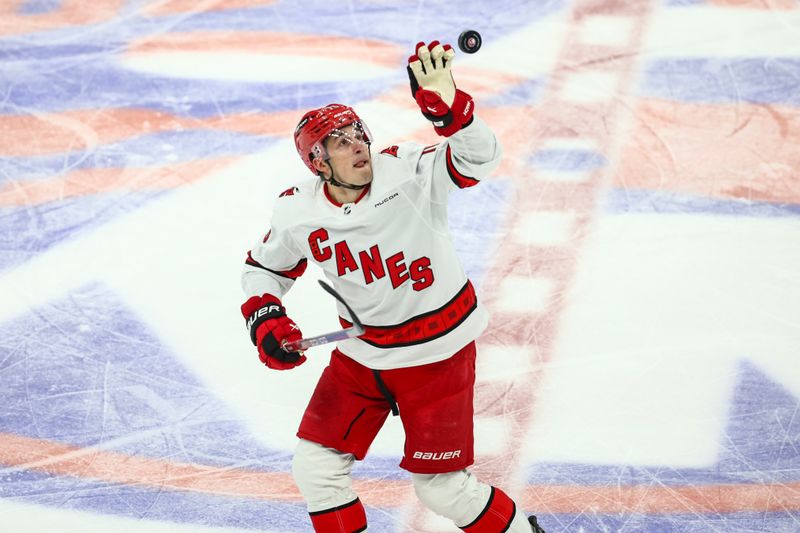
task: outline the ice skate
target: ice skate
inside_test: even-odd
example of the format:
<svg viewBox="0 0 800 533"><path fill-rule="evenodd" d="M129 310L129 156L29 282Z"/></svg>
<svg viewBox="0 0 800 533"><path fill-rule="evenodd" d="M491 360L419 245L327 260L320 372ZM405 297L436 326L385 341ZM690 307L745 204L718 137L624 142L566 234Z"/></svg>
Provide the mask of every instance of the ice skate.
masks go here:
<svg viewBox="0 0 800 533"><path fill-rule="evenodd" d="M537 519L535 515L532 515L528 517L528 521L531 526L531 529L533 533L545 533L545 531L538 524Z"/></svg>

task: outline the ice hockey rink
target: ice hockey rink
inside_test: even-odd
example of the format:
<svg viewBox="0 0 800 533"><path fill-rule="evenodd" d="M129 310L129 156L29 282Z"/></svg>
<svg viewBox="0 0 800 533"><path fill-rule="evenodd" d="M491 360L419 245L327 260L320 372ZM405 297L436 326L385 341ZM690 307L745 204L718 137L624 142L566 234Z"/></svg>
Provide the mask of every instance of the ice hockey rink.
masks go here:
<svg viewBox="0 0 800 533"><path fill-rule="evenodd" d="M480 30L485 42L477 55L458 54L454 68L456 84L475 97L476 113L495 129L506 151L500 169L477 187L453 193L450 204L451 231L467 271L493 318L480 340L475 408L476 472L486 481L502 486L551 532L800 532L800 0L788 0L288 1L248 0L3 0L0 4L0 532L100 533L309 532L311 523L289 472L297 425L331 347L312 348L307 364L286 373L263 368L243 326L239 277L246 252L267 231L273 199L308 172L295 153L290 134L304 110L337 101L355 106L376 138L373 152L407 139L429 145L440 141L411 99L404 65L417 40L454 42L465 28ZM366 506L371 532L394 533L458 531L418 505L407 473L398 468L404 435L399 420L390 417L366 459L355 467L356 488ZM320 273L312 266L283 302L307 336L339 328L334 301L315 284Z"/></svg>

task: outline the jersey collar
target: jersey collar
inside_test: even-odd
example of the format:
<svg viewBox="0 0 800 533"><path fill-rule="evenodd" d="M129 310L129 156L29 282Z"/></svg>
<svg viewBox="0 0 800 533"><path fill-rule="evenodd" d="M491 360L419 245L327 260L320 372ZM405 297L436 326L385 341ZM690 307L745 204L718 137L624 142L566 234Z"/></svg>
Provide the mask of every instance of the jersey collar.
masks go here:
<svg viewBox="0 0 800 533"><path fill-rule="evenodd" d="M344 205L333 198L333 197L329 192L327 183L323 182L323 188L325 196L330 203L337 207L341 207ZM361 193L353 203L358 203L367 193L371 187L371 182L363 189Z"/></svg>

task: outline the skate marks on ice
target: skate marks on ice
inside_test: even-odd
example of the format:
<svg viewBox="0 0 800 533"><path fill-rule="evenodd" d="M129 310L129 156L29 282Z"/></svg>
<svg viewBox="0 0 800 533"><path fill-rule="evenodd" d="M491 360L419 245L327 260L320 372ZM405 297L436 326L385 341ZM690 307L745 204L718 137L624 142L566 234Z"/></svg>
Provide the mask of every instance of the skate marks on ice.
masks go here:
<svg viewBox="0 0 800 533"><path fill-rule="evenodd" d="M796 530L798 468L796 464L798 378L788 355L797 338L797 289L791 243L797 241L797 145L798 10L785 2L722 3L666 2L642 29L602 3L510 5L494 13L484 49L472 58L459 57L461 78L473 91L483 117L498 129L507 152L498 178L452 200L451 219L459 251L497 318L482 346L476 439L485 475L517 480L519 501L553 530ZM3 17L2 129L9 133L0 158L0 210L5 246L0 257L0 368L4 383L2 511L9 524L77 522L86 530L168 531L172 528L307 531L305 511L289 475L290 437L325 354L290 376L258 375L237 315L240 258L269 214L257 210L302 172L287 136L300 109L334 100L359 102L387 144L406 137L434 143L407 107L407 81L388 64L419 38L452 30L432 17L421 24L416 4L391 8L380 2L356 6L360 29L321 3L302 11L281 2L154 2L134 8L117 3L83 14L76 2L14 2L3 7L13 18ZM404 530L413 493L396 466L398 447L376 441L374 456L359 466L357 483L375 530ZM288 69L284 54L296 51L296 65L324 55L335 68L299 78ZM516 276L503 276L503 241L525 246ZM368 46L382 51L360 64L332 62L340 51ZM614 60L608 51L629 46L643 30L640 58ZM591 47L592 56L557 56L567 37ZM478 3L466 3L464 21L477 27L487 20ZM309 34L308 19L343 28L331 37ZM601 120L606 104L622 108L616 133ZM560 116L550 108L554 86L571 111ZM232 60L215 74L208 66L220 50ZM313 294L300 288L292 308L305 309ZM301 319L321 331L330 325L310 312ZM566 21L584 6L573 30ZM429 520L419 530L440 530Z"/></svg>

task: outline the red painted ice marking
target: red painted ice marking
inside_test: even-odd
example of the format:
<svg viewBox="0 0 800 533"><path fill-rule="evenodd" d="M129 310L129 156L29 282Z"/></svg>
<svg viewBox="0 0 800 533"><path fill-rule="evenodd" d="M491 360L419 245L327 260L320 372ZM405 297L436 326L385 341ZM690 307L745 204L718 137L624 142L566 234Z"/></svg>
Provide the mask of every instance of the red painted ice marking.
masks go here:
<svg viewBox="0 0 800 533"><path fill-rule="evenodd" d="M152 3L144 7L143 14L151 16L169 15L218 11L251 8L267 6L275 4L275 0L218 0L212 3L204 2L199 2L196 0L160 0L162 1Z"/></svg>
<svg viewBox="0 0 800 533"><path fill-rule="evenodd" d="M186 117L159 111L139 109L112 109L101 110L77 110L58 113L39 113L35 115L0 115L0 131L4 132L5 139L0 148L0 156L15 157L28 157L79 151L141 135L197 129L212 129L259 135L283 135L292 130L297 120L297 113L292 111L268 113L244 113L202 118Z"/></svg>
<svg viewBox="0 0 800 533"><path fill-rule="evenodd" d="M11 0L10 2L4 1L0 11L0 35L14 35L49 30L62 27L94 24L110 20L116 17L125 4L124 0L93 0L90 10L84 0L62 0L58 9L46 13L26 14L19 14L19 8L23 2L16 0Z"/></svg>
<svg viewBox="0 0 800 533"><path fill-rule="evenodd" d="M800 5L796 0L708 0L711 4L723 7L729 7L750 9L759 10L780 11L797 9Z"/></svg>
<svg viewBox="0 0 800 533"><path fill-rule="evenodd" d="M82 448L66 444L0 432L0 464L10 468L105 482L119 483L162 490L189 491L221 496L262 500L274 502L303 502L302 498L290 474L281 472L263 472L190 463L180 463L92 448ZM782 484L721 484L692 487L671 487L647 485L622 486L548 485L526 487L518 502L523 507L547 513L581 514L588 509L598 513L632 513L664 514L673 513L786 512L800 511L800 483ZM409 481L379 479L369 480L355 479L354 488L367 506L394 508L402 506L405 499L413 497L413 487Z"/></svg>
<svg viewBox="0 0 800 533"><path fill-rule="evenodd" d="M205 177L212 172L220 170L237 159L229 157L210 160L194 161L166 166L135 168L98 168L84 169L47 179L28 182L7 182L0 186L0 207L5 207L35 205L77 197L119 191L159 191L181 187Z"/></svg>
<svg viewBox="0 0 800 533"><path fill-rule="evenodd" d="M358 57L360 61L394 69L401 61L405 51L402 47L382 40L373 39L341 37L331 35L305 34L289 32L204 31L193 31L185 33L172 33L153 36L131 43L127 50L127 54L142 54L188 52L212 52L216 53L233 52L261 53L266 55L324 57L335 59L350 57Z"/></svg>
<svg viewBox="0 0 800 533"><path fill-rule="evenodd" d="M681 103L658 100L641 101L638 106L636 127L622 153L619 167L614 179L617 186L632 189L662 189L704 197L733 198L780 203L800 204L800 184L796 169L800 168L800 151L793 139L800 139L800 115L795 107L775 105L748 105L740 103L730 105Z"/></svg>
<svg viewBox="0 0 800 533"><path fill-rule="evenodd" d="M572 7L569 30L542 98L535 110L537 119L514 123L514 138L526 139L526 149L519 152L518 160L527 161L525 154L534 153L555 143L589 144L608 161L614 161L621 124L645 28L653 6L651 0L576 0ZM489 328L479 340L479 345L512 346L528 345L539 363L550 360L558 328L558 318L564 309L564 296L574 276L580 250L607 177L605 168L590 170L581 182L537 180L537 172L525 163L514 163L516 172L511 174L519 194L513 195L515 202L508 210L507 227L513 228L520 224L524 215L544 211L569 211L575 218L575 236L558 248L549 248L550 252L505 238L495 254L495 262L484 283L481 296L493 315ZM501 414L514 431L496 456L478 458L474 470L482 481L514 491L510 484L519 468L524 437L531 422L531 415L541 374L536 370L521 380L506 382L501 403L497 397L497 382L480 386L476 392L476 413L491 416ZM535 276L552 284L553 289L541 312L504 312L504 303L499 299L505 280ZM546 487L527 487L520 505L542 512L551 511L540 493L552 494L567 507L574 505L569 512L583 513L588 509L602 513L602 498L610 496L606 488L597 488L598 498L587 487L585 492L555 487L548 493ZM588 46L581 42L580 24L593 15L607 15L629 20L631 32L623 46ZM611 97L577 102L568 92L570 77L582 73L612 74ZM406 532L431 531L426 524L426 511L417 504ZM618 493L620 499L659 493L651 508L671 501L664 492L627 493L623 490ZM517 110L506 116L532 115L527 108ZM495 127L507 131L509 119L502 120ZM502 413L495 411L497 403L502 404ZM532 364L531 368L542 368L542 364ZM635 499L629 499L630 505L638 505Z"/></svg>

